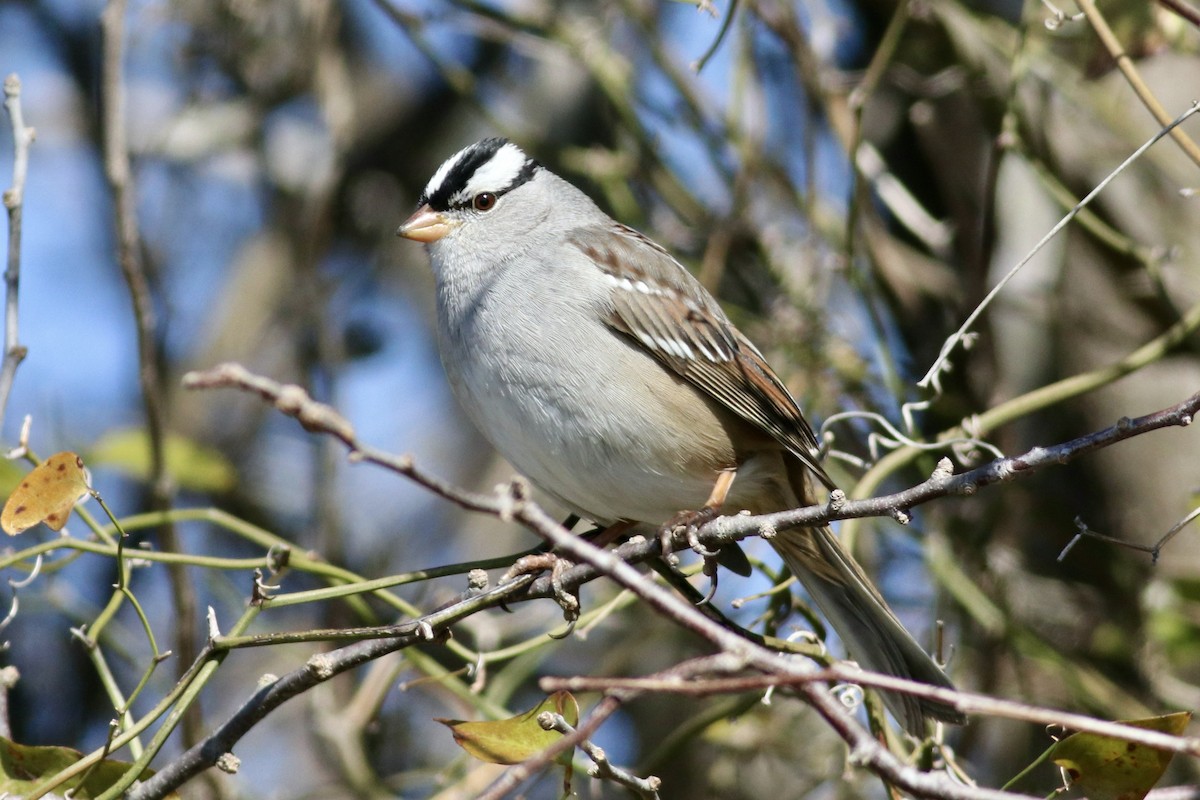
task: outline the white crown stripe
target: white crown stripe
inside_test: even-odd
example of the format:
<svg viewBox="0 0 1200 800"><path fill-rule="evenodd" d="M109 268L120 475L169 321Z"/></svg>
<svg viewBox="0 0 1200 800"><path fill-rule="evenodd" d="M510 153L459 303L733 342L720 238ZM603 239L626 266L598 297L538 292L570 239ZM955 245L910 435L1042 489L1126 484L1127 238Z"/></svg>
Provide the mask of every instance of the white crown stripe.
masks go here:
<svg viewBox="0 0 1200 800"><path fill-rule="evenodd" d="M427 198L432 196L437 193L447 176L450 172L475 145L471 145L462 149L442 163L429 181L424 190L423 196Z"/></svg>
<svg viewBox="0 0 1200 800"><path fill-rule="evenodd" d="M526 163L527 157L521 149L512 143L506 143L489 159L474 171L464 188L463 194L469 197L484 191L497 192L506 189L515 183Z"/></svg>

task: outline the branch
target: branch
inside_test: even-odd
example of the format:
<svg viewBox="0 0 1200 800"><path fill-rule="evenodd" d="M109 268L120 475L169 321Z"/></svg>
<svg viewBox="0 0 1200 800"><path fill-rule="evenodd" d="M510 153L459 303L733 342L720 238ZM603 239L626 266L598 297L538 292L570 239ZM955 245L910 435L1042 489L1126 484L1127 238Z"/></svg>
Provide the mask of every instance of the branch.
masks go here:
<svg viewBox="0 0 1200 800"><path fill-rule="evenodd" d="M153 510L164 511L170 509L172 489L165 464L165 443L166 429L163 385L159 371L160 357L157 341L157 323L152 296L144 262L125 128L125 89L123 78L125 0L109 0L101 16L103 47L102 82L104 105L103 127L105 172L113 195L119 266L130 296L135 324L139 370L138 374L150 454L149 483L151 491L150 505ZM176 624L173 650L179 655L177 677L196 658L196 595L183 566L172 564L167 567ZM169 552L182 552L182 546L174 525L167 522L160 530L162 545ZM200 717L192 712L184 721L185 741L195 741L201 734Z"/></svg>
<svg viewBox="0 0 1200 800"><path fill-rule="evenodd" d="M758 532L824 524L835 520L876 516L907 517L906 510L938 498L953 495L970 495L987 486L1028 476L1046 467L1064 464L1081 456L1133 437L1166 427L1187 427L1200 411L1200 391L1188 399L1168 408L1135 419L1123 418L1109 428L1048 447L1036 447L1020 455L996 459L980 467L958 475L952 475L949 459L942 459L932 476L921 484L895 494L860 500L844 500L835 493L828 504L758 516L739 516L721 517L703 526L700 531L700 542L714 546Z"/></svg>
<svg viewBox="0 0 1200 800"><path fill-rule="evenodd" d="M700 544L713 548L756 534L769 538L776 531L827 524L831 521L867 517L907 518L907 510L942 497L970 495L987 486L1025 477L1047 467L1064 464L1083 455L1133 437L1166 427L1187 427L1200 410L1200 391L1186 400L1165 409L1134 419L1122 418L1112 427L1048 447L1036 447L1023 454L996 459L971 471L953 476L949 459L942 459L932 476L921 484L894 494L859 500L847 500L842 492L834 492L827 504L755 516L734 515L718 518L701 526L696 536ZM514 482L512 491L489 495L465 491L419 468L409 455L397 456L360 443L352 425L332 407L312 400L300 386L283 384L251 373L239 364L225 363L204 371L190 372L183 377L183 386L194 389L235 388L256 393L273 404L277 410L297 419L308 431L333 435L350 449L350 458L391 469L465 509L516 520L514 508L526 501L527 489L521 481ZM632 540L619 550L624 558L635 563L662 554L657 540ZM678 533L671 541L673 549L689 548L685 532Z"/></svg>
<svg viewBox="0 0 1200 800"><path fill-rule="evenodd" d="M589 776L603 780L611 780L627 788L638 796L647 800L660 800L658 791L661 787L661 780L655 776L640 778L626 770L611 763L605 751L584 736L575 743L592 760L593 765L588 771ZM553 730L565 735L579 734L579 731L570 725L562 715L551 712L544 712L538 716L538 724L546 730ZM604 713L602 718L606 718L619 706L619 702L611 702L615 699L610 696L601 701L597 708ZM592 730L598 729L598 724L593 720L600 715L593 712L588 721Z"/></svg>
<svg viewBox="0 0 1200 800"><path fill-rule="evenodd" d="M217 763L239 740L272 711L288 700L337 675L385 655L414 645L443 640L449 636L449 626L483 609L518 600L533 581L532 576L523 576L492 590L467 596L424 617L386 628L389 638L361 641L332 651L313 655L304 665L260 688L228 719L207 736L128 793L129 800L154 800L165 797L184 783ZM218 657L222 651L221 637L214 636L200 656L201 661Z"/></svg>
<svg viewBox="0 0 1200 800"><path fill-rule="evenodd" d="M1200 11L1193 7L1183 0L1158 0L1158 2L1192 24L1192 25L1200 29Z"/></svg>
<svg viewBox="0 0 1200 800"><path fill-rule="evenodd" d="M701 657L652 675L638 678L543 677L538 686L545 691L594 692L617 693L624 701L647 692L702 696L762 691L772 687L796 686L814 682L851 683L945 702L968 714L981 714L1043 725L1057 725L1069 730L1094 734L1175 753L1200 757L1200 738L1178 736L1116 722L1098 719L1075 713L929 685L880 673L866 671L842 661L798 676L774 673L744 674L741 665L711 657Z"/></svg>
<svg viewBox="0 0 1200 800"><path fill-rule="evenodd" d="M1180 148L1196 165L1200 167L1200 147L1183 131L1171 124L1171 117L1142 78L1133 61L1100 11L1093 0L1077 0L1077 5L1086 17L1109 54L1135 93L1160 126L1168 126L1172 137ZM1180 5L1172 5L1173 10L1180 12L1187 8Z"/></svg>
<svg viewBox="0 0 1200 800"><path fill-rule="evenodd" d="M123 65L125 0L110 0L101 17L103 37L104 159L106 175L113 194L119 264L132 300L137 337L140 382L147 419L147 431L151 446L151 465L152 487L156 494L164 494L163 421L155 337L157 324L153 301L142 255L140 234L125 131L125 95L122 74Z"/></svg>
<svg viewBox="0 0 1200 800"><path fill-rule="evenodd" d="M26 355L28 350L18 342L18 296L22 231L23 197L28 167L29 148L36 136L36 130L25 125L20 101L21 81L15 72L5 78L3 87L5 99L4 105L10 117L14 143L13 185L3 193L3 202L8 212L9 229L7 263L4 279L6 291L4 325L4 351L3 362L0 366L0 425L2 425L17 368Z"/></svg>
<svg viewBox="0 0 1200 800"><path fill-rule="evenodd" d="M1156 564L1163 548L1182 530L1193 521L1200 517L1200 506L1187 514L1167 531L1158 541L1151 545L1146 545L1121 539L1091 530L1081 517L1077 516L1074 521L1078 532L1061 550L1056 560L1061 563L1070 551L1085 537L1093 538L1133 550L1148 553L1151 557L1151 562Z"/></svg>
<svg viewBox="0 0 1200 800"><path fill-rule="evenodd" d="M969 340L969 331L978 318L1015 275L1052 239L1064 228L1116 177L1161 139L1169 134L1177 137L1182 136L1190 143L1179 127L1187 119L1200 111L1200 101L1193 101L1192 105L1173 120L1168 117L1160 122L1164 127L1139 147L1102 180L1046 233L1032 249L994 285L958 329L945 340L937 358L917 385L926 388L932 388L935 394L940 394L940 377L949 367L949 356L959 344ZM1081 0L1080 7L1086 11L1091 0ZM1192 157L1200 164L1200 153Z"/></svg>
<svg viewBox="0 0 1200 800"><path fill-rule="evenodd" d="M256 391L282 411L296 417L305 427L338 436L352 451L352 457L384 465L391 464L412 479L463 506L517 521L537 533L570 560L585 564L633 592L655 610L753 668L799 678L814 670L782 654L751 642L714 621L685 600L646 577L612 551L601 550L566 530L526 497L519 483L512 486L515 491L493 498L466 492L431 477L415 466L410 458L388 456L360 446L350 424L329 406L312 401L299 386L284 386L254 375L238 365L226 364L203 373L188 373L183 382L189 388L231 386ZM941 800L1011 800L1014 795L957 785L944 776L927 774L900 762L852 717L824 685L809 681L798 688L801 694L851 747L855 760L913 795ZM165 773L173 776L153 785L165 788L177 786L194 772L185 773L184 760L198 772L201 763L213 763L222 751L219 747L194 748L151 780L156 782ZM253 711L245 708L227 725L239 736L270 709L258 710L270 695L261 692L252 699ZM361 653L368 649L389 652L397 646L391 640L355 645L335 653ZM299 687L287 698L309 687L302 670L292 681ZM134 795L137 800L161 797L162 793ZM351 662L341 659L344 669L362 662L365 658Z"/></svg>
<svg viewBox="0 0 1200 800"><path fill-rule="evenodd" d="M467 510L487 513L506 519L511 519L511 495L525 495L527 491L522 482L515 483L512 492L489 495L463 490L419 468L408 454L399 456L374 448L359 441L352 425L331 406L315 401L299 385L285 385L252 373L239 364L225 363L204 371L192 371L183 376L182 384L187 389L234 388L255 393L272 404L277 410L296 419L307 431L330 435L341 441L350 451L350 461L372 463L402 475L439 496Z"/></svg>
<svg viewBox="0 0 1200 800"><path fill-rule="evenodd" d="M558 715L553 715L564 724L554 727L565 735L536 756L508 770L485 791L476 800L500 800L512 792L522 783L548 766L560 755L578 746L585 747L589 736L621 706L621 700L611 695L603 698L580 725L573 729ZM627 786L648 786L656 777L643 781L621 770L622 775L629 777L631 781L620 780Z"/></svg>
<svg viewBox="0 0 1200 800"><path fill-rule="evenodd" d="M803 679L816 671L814 667L751 642L707 618L701 611L675 594L651 581L610 551L602 550L565 530L532 503L518 503L512 517L535 531L569 559L591 565L634 594L666 618L698 635L729 657L740 660L746 668L801 679L798 692L851 748L851 760L869 769L900 788L918 797L951 800L1012 800L1020 796L998 791L960 785L941 775L929 774L902 763L865 728L856 721L823 683Z"/></svg>
<svg viewBox="0 0 1200 800"><path fill-rule="evenodd" d="M658 541L631 541L615 552L600 549L567 531L528 498L524 483L516 482L492 496L472 493L446 483L417 467L410 457L385 454L359 442L352 425L332 407L312 400L299 386L286 386L253 374L237 364L224 364L207 371L186 374L183 384L189 388L231 387L255 392L310 430L335 436L351 450L351 458L390 468L465 508L516 521L533 531L578 566L559 576L563 586L570 586L591 574L607 576L676 624L699 635L736 663L738 669L750 669L796 683L798 692L851 747L854 760L910 794L941 800L997 800L1015 795L956 784L944 776L927 774L900 762L851 716L824 684L835 677L918 694L931 693L961 710L993 710L1001 702L853 670L842 674L839 667L823 671L749 640L706 616L702 611L639 572L623 558L647 558L660 552ZM827 505L752 517L722 517L702 527L698 537L704 545L716 545L756 533L766 535L785 527L822 524L836 519L876 515L902 516L907 508L950 494L970 495L984 486L1016 478L1158 428L1189 425L1200 407L1199 392L1180 404L1136 419L1123 418L1113 427L1054 446L1034 449L1020 456L997 459L982 467L954 477L946 458L927 482L887 497L849 502L837 491ZM224 743L232 733L237 739L270 709L263 706L269 697L275 705L309 687L308 679L294 672L295 690L258 695L208 741ZM368 659L407 645L395 639L357 644L326 656L331 669L347 669ZM168 765L175 786L199 769L221 756L220 746L189 750L187 766ZM1111 727L1124 734L1124 726L1024 706L1026 714L1047 713L1055 723ZM1169 738L1154 745L1200 753L1197 742ZM163 796L145 793L139 800ZM506 584L493 592L509 590Z"/></svg>
<svg viewBox="0 0 1200 800"><path fill-rule="evenodd" d="M959 427L943 433L947 437L964 436L968 427L973 437L984 437L1001 426L1045 408L1085 394L1131 374L1158 360L1189 339L1200 327L1200 303L1195 303L1170 327L1120 360L1084 373L1075 374L1010 399L964 421ZM924 451L907 445L888 453L859 479L856 491L865 494L873 492L886 478L914 461ZM855 523L850 523L842 530L849 537Z"/></svg>

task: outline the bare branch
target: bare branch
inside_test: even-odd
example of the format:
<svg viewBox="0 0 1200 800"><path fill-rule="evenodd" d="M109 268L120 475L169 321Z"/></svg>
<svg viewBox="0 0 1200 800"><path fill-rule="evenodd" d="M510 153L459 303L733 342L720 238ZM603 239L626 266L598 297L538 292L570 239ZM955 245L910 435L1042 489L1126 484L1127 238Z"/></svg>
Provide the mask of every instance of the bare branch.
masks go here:
<svg viewBox="0 0 1200 800"><path fill-rule="evenodd" d="M846 662L838 662L800 676L770 672L719 677L742 669L726 670L727 665L709 658L698 658L654 675L637 678L543 677L538 684L546 692L559 691L582 692L595 691L616 693L627 700L647 691L695 696L750 692L817 682L848 683L899 692L950 703L963 712L1017 720L1042 725L1056 725L1072 731L1086 732L1175 753L1200 756L1200 738L1177 736L1055 709L1050 709L984 695L936 687L880 673L866 671Z"/></svg>
<svg viewBox="0 0 1200 800"><path fill-rule="evenodd" d="M36 130L25 125L20 99L21 81L15 72L4 79L4 106L10 118L14 144L13 184L3 195L3 202L8 212L9 229L7 263L4 279L5 285L4 352L3 362L0 366L0 425L3 421L17 368L28 352L19 342L18 311L23 205L24 191L28 168L29 149L36 136Z"/></svg>
<svg viewBox="0 0 1200 800"><path fill-rule="evenodd" d="M532 577L524 576L509 583L479 594L470 593L458 601L419 619L388 627L389 638L360 641L342 648L314 656L304 665L259 688L233 715L199 742L161 769L151 778L129 792L129 800L150 800L164 797L190 779L216 764L249 731L280 705L337 675L392 652L447 637L452 624L483 609L518 599L533 581ZM220 639L213 639L200 655L200 662L216 658L222 650Z"/></svg>
<svg viewBox="0 0 1200 800"><path fill-rule="evenodd" d="M1172 11L1189 22L1195 27L1200 28L1200 11L1183 0L1158 0L1159 3Z"/></svg>
<svg viewBox="0 0 1200 800"><path fill-rule="evenodd" d="M832 497L829 504L754 516L722 516L700 527L695 539L708 550L768 530L819 525L838 520L865 517L891 517L940 497L970 495L987 486L1027 476L1049 466L1064 464L1082 455L1161 428L1189 425L1200 410L1200 392L1173 406L1135 419L1123 418L1109 428L1053 446L1034 448L1024 454L997 459L973 470L954 476L945 462L927 481L898 493L868 499L848 500ZM330 406L313 401L300 386L282 384L249 372L243 366L230 363L183 376L185 388L237 388L257 393L284 413L296 418L307 430L335 435L351 450L351 459L365 461L393 470L466 509L488 513L507 519L516 518L514 509L525 501L528 490L522 482L516 480L507 491L489 496L462 490L417 467L410 456L395 456L360 443L350 423ZM660 554L658 542L648 540L621 548L623 556L635 562ZM687 531L676 534L671 544L676 551L689 547Z"/></svg>
<svg viewBox="0 0 1200 800"><path fill-rule="evenodd" d="M898 493L864 500L851 500L823 507L812 507L752 517L735 516L719 518L702 526L700 540L708 546L718 546L725 539L709 537L717 533L735 540L765 527L777 529L824 524L834 520L875 516L888 516L944 496L973 494L986 486L1025 477L1049 466L1064 464L1083 455L1115 444L1126 439L1166 427L1189 426L1200 409L1200 392L1175 405L1135 419L1123 418L1109 428L1049 447L1036 447L1023 454L994 460L976 469L953 476L939 469L923 483Z"/></svg>
<svg viewBox="0 0 1200 800"><path fill-rule="evenodd" d="M709 642L721 652L741 661L746 668L802 679L816 670L811 665L753 643L714 622L682 598L645 577L610 551L601 550L562 528L533 504L521 503L515 509L514 518L534 530L570 559L590 565L633 593L665 617ZM901 762L854 719L823 683L805 681L798 688L801 697L812 706L851 748L851 759L915 796L951 800L1010 800L1017 796L1002 792L957 784L942 775L924 773Z"/></svg>
<svg viewBox="0 0 1200 800"><path fill-rule="evenodd" d="M949 356L960 343L964 342L976 320L1017 273L1052 239L1064 228L1115 178L1162 138L1176 131L1181 124L1200 110L1200 101L1194 101L1191 106L1174 119L1161 122L1165 126L1138 148L1102 180L1035 244L1031 251L1004 275L980 302L956 332L946 339L938 356L918 385L940 393L940 376L948 367ZM1087 6L1080 4L1086 11Z"/></svg>
<svg viewBox="0 0 1200 800"><path fill-rule="evenodd" d="M578 745L593 762L593 766L589 771L590 776L604 780L611 780L629 789L639 796L651 800L658 800L661 780L655 776L640 778L626 770L610 763L604 750L586 738L578 741ZM550 712L543 712L538 719L539 725L548 730L554 730L566 735L574 734L577 730L569 724L562 715ZM599 708L606 708L603 700Z"/></svg>
<svg viewBox="0 0 1200 800"><path fill-rule="evenodd" d="M1104 47L1116 63L1118 68L1142 103L1160 125L1165 126L1178 146L1196 165L1200 167L1200 146L1183 131L1176 127L1178 122L1171 124L1170 115L1142 78L1131 56L1124 48L1093 0L1077 0L1077 4L1092 26Z"/></svg>
<svg viewBox="0 0 1200 800"><path fill-rule="evenodd" d="M607 576L675 623L699 635L735 662L733 670L750 669L795 684L798 692L852 748L853 759L912 795L947 800L991 800L1015 797L1007 793L960 785L943 776L923 773L900 762L853 719L824 683L831 680L849 681L938 698L963 711L1014 712L1005 702L837 667L821 670L751 641L710 618L681 597L644 576L622 558L647 558L658 553L658 541L631 541L616 552L599 549L559 525L527 497L525 486L517 481L492 497L464 491L420 470L409 457L397 457L362 446L350 424L331 407L311 400L301 387L283 385L255 375L236 364L224 364L210 370L186 374L183 384L190 388L230 387L253 391L311 430L335 435L351 450L351 457L391 468L463 507L517 521L542 537L559 553L580 565L557 577L567 588L595 573ZM702 526L698 540L709 546L769 529L818 524L846 517L903 513L906 508L951 494L972 494L984 486L1012 479L1158 428L1189 425L1200 407L1199 392L1180 404L1136 419L1122 419L1113 427L1051 447L1036 448L1022 455L997 460L975 470L953 477L944 463L927 482L889 497L858 501L844 501L757 517L723 517ZM1097 728L1115 735L1144 736L1151 732L1128 733L1127 727L1032 707L1022 707L1022 718ZM340 669L366 661L362 649L380 654L405 645L391 638L381 643L360 643L331 654ZM1200 754L1199 742L1156 734L1154 746ZM267 711L250 713L245 708L221 730L237 731L239 737ZM303 681L274 704L309 688ZM672 545L685 546L686 538L682 533ZM190 769L204 768L193 756ZM259 709L262 700L256 695L250 702ZM145 794L142 800L162 794Z"/></svg>
<svg viewBox="0 0 1200 800"><path fill-rule="evenodd" d="M1062 562L1068 554L1082 538L1087 537L1111 543L1132 550L1149 553L1151 557L1152 563L1157 563L1163 547L1190 523L1200 517L1200 506L1187 514L1167 531L1158 541L1151 545L1146 545L1121 539L1091 530L1081 517L1076 517L1075 522L1078 532L1063 548L1056 561Z"/></svg>
<svg viewBox="0 0 1200 800"><path fill-rule="evenodd" d="M150 454L149 480L152 510L163 511L170 509L172 488L165 464L166 417L164 387L159 371L160 355L157 342L157 320L143 257L134 189L126 136L125 91L123 74L126 1L110 0L101 15L103 44L104 152L105 171L112 192L120 269L130 295L136 332L140 387ZM168 566L176 624L173 650L178 653L177 676L195 659L197 635L195 593L184 566L173 564ZM167 522L160 531L164 548L172 552L183 552L175 526ZM184 719L185 739L191 743L202 735L198 707Z"/></svg>

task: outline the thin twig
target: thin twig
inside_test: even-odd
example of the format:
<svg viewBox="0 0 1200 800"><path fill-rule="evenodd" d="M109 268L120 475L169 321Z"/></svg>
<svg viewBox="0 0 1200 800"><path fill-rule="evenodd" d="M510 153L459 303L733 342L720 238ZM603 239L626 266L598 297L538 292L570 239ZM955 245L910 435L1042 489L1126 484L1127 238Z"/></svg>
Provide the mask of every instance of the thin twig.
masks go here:
<svg viewBox="0 0 1200 800"><path fill-rule="evenodd" d="M475 800L500 800L508 795L532 776L539 772L555 760L559 755L567 752L583 742L597 730L621 705L617 697L611 696L601 700L582 723L537 755L508 770Z"/></svg>
<svg viewBox="0 0 1200 800"><path fill-rule="evenodd" d="M129 792L128 800L155 800L166 796L187 781L214 765L221 755L231 751L235 744L259 722L280 705L337 675L390 653L415 645L442 640L451 625L483 609L514 601L523 594L534 581L532 576L524 576L484 593L470 593L458 601L420 618L391 627L390 638L360 641L342 648L313 656L305 665L282 676L258 690L228 719L195 745L160 769L155 776ZM215 658L220 654L218 636L201 655L202 659Z"/></svg>
<svg viewBox="0 0 1200 800"><path fill-rule="evenodd" d="M1013 398L967 420L957 429L943 432L942 436L957 436L969 430L972 437L983 437L1002 426L1040 410L1106 386L1157 361L1194 335L1200 327L1200 301L1186 311L1179 320L1160 334L1117 362L1083 373L1070 376ZM923 452L917 448L903 447L886 455L859 480L855 493L861 495L873 493L889 477L914 461ZM855 526L853 522L843 527L842 535L852 535Z"/></svg>
<svg viewBox="0 0 1200 800"><path fill-rule="evenodd" d="M701 541L708 547L719 546L724 539L706 537L705 533L744 535L754 526L783 530L792 527L825 524L833 520L875 516L890 516L942 496L975 494L982 487L1023 477L1046 467L1063 464L1090 452L1110 446L1129 438L1167 427L1188 426L1200 411L1200 391L1186 400L1167 408L1135 419L1123 418L1108 428L1049 447L1036 447L1022 454L994 460L973 470L955 475L949 471L949 461L944 459L929 479L918 485L897 493L866 500L852 500L752 517L721 517L701 527Z"/></svg>
<svg viewBox="0 0 1200 800"><path fill-rule="evenodd" d="M582 738L576 745L592 760L593 766L589 771L589 776L603 780L611 780L629 789L640 797L650 800L658 800L661 780L655 776L640 778L627 770L612 764L604 750L586 738ZM567 736L577 732L560 713L544 712L538 716L538 723L546 730L554 730ZM611 707L614 711L618 704L612 696L607 696L597 708Z"/></svg>
<svg viewBox="0 0 1200 800"><path fill-rule="evenodd" d="M827 504L755 516L736 515L717 518L701 526L694 536L709 551L767 530L777 531L863 517L891 517L943 496L970 495L987 486L1024 477L1047 467L1064 464L1085 454L1155 430L1189 425L1200 411L1200 391L1180 403L1136 419L1123 418L1108 428L1049 447L1036 447L1022 454L996 459L973 470L954 475L949 460L943 459L929 479L903 491L867 499L850 500L841 495ZM187 373L182 381L186 388L236 388L258 394L284 413L297 419L307 430L336 436L350 449L353 461L367 461L401 474L462 508L512 519L529 491L520 480L494 496L465 491L419 468L410 456L395 456L360 443L352 426L332 407L312 400L300 386L285 385L251 373L239 364L227 363L204 371ZM631 540L618 550L625 559L639 562L661 553L657 537L645 540ZM688 548L687 535L681 531L670 544L677 549ZM576 566L565 575L572 576L585 567Z"/></svg>
<svg viewBox="0 0 1200 800"><path fill-rule="evenodd" d="M1111 543L1129 549L1147 553L1151 555L1152 563L1157 563L1163 547L1184 528L1200 516L1200 506L1187 514L1167 531L1158 541L1151 545L1147 545L1110 536L1091 530L1081 518L1077 516L1074 521L1077 528L1077 533L1064 547L1057 558L1060 563L1083 537L1087 537Z"/></svg>
<svg viewBox="0 0 1200 800"><path fill-rule="evenodd" d="M639 678L543 677L538 686L545 691L592 692L614 692L629 700L640 693L651 692L699 696L761 691L774 687L794 686L815 682L846 683L902 692L913 696L947 702L964 712L1016 720L1042 725L1057 725L1072 731L1085 732L1177 753L1200 756L1200 738L1178 736L1122 723L1096 719L1066 711L1035 706L985 695L941 688L884 674L862 670L846 662L841 662L798 676L783 676L772 672L724 677L712 677L726 671L721 663L709 658L698 658L660 673Z"/></svg>
<svg viewBox="0 0 1200 800"><path fill-rule="evenodd" d="M3 202L7 210L9 227L7 261L4 278L5 288L4 349L3 363L0 367L0 425L2 425L17 368L27 354L27 349L19 343L18 328L18 293L19 285L24 191L28 168L29 149L36 136L36 130L25 125L20 99L21 87L19 76L14 73L4 79L4 106L10 118L14 144L13 184L3 195Z"/></svg>
<svg viewBox="0 0 1200 800"><path fill-rule="evenodd" d="M729 6L716 36L709 47L691 66L692 70L698 74L702 71L710 59L714 56L730 30L737 11L738 0L730 0Z"/></svg>
<svg viewBox="0 0 1200 800"><path fill-rule="evenodd" d="M1200 111L1200 102L1194 101L1190 107L1173 120L1169 120L1157 133L1138 148L1102 180L1059 221L1039 241L1005 276L1001 278L976 307L956 332L946 339L936 360L917 385L931 389L940 394L940 377L948 367L948 358L957 346L968 338L968 333L978 318L1015 275L1052 239L1064 228L1115 178L1163 137L1169 134L1190 117Z"/></svg>
<svg viewBox="0 0 1200 800"><path fill-rule="evenodd" d="M1195 27L1200 28L1200 11L1188 4L1182 0L1158 0L1159 3L1190 23Z"/></svg>
<svg viewBox="0 0 1200 800"><path fill-rule="evenodd" d="M257 393L310 430L333 435L350 448L352 459L370 461L398 472L459 505L518 522L538 534L566 558L580 565L559 576L564 587L583 579L584 570L609 577L670 620L695 633L746 668L798 682L797 691L851 747L854 760L912 795L943 800L995 800L1017 796L993 790L965 786L902 764L851 716L823 683L836 677L900 691L933 696L965 711L985 708L990 700L883 676L819 669L755 643L715 622L682 598L638 572L624 558L657 553L659 542L631 541L616 551L600 550L559 525L527 497L527 489L518 481L490 496L468 492L426 473L409 459L378 452L361 444L349 423L331 407L314 401L299 386L285 386L255 375L236 364L225 364L204 372L187 374L183 384L190 388L233 387ZM819 524L842 516L892 513L946 494L969 494L990 483L1009 480L1151 430L1190 423L1200 407L1199 393L1176 406L1136 419L1123 419L1111 428L1052 447L1036 448L1020 456L997 460L976 470L954 477L945 459L928 481L902 493L869 501L845 501L758 517L724 517L702 526L699 539L706 545L786 526ZM212 742L239 738L276 705L308 688L300 685L266 708L258 695L232 720L209 737ZM205 751L214 757L225 750L211 744L205 749L193 748L185 760L174 761L152 781L165 774L157 791L167 791L214 762L202 759ZM1124 732L1123 726L1033 708L1030 714L1050 714L1056 722L1085 724ZM334 654L353 652L391 652L395 640L359 643ZM1164 746L1200 753L1196 742L1166 737ZM367 659L345 662L340 654L335 665L347 669ZM164 795L147 793L134 795L140 800ZM432 622L421 628L433 632Z"/></svg>
<svg viewBox="0 0 1200 800"><path fill-rule="evenodd" d="M514 510L514 518L538 533L569 559L590 565L636 595L665 618L698 635L720 651L742 661L745 667L800 678L814 671L814 667L750 642L709 619L700 611L674 593L650 580L609 551L602 550L565 530L532 503L519 503ZM852 760L916 796L946 800L1012 800L1018 796L987 789L958 785L942 775L926 773L902 763L849 714L838 699L821 683L809 682L798 686L799 693L850 746Z"/></svg>
<svg viewBox="0 0 1200 800"><path fill-rule="evenodd" d="M160 355L157 342L157 324L152 294L144 263L126 134L125 89L123 77L126 0L109 0L101 16L103 41L104 157L106 175L112 192L120 269L130 295L136 332L139 382L145 417L146 435L150 452L149 484L151 491L150 505L153 510L164 511L170 509L172 489L165 462L166 415L162 380L159 371ZM196 657L197 621L195 592L184 566L171 564L168 570L175 620L173 651L178 654L177 676L181 676ZM198 706L184 721L184 736L188 743L196 741L203 732ZM182 552L182 545L174 526L168 522L159 530L163 547L172 552Z"/></svg>
<svg viewBox="0 0 1200 800"><path fill-rule="evenodd" d="M1133 61L1122 45L1093 0L1077 0L1077 5L1086 17L1104 46L1135 93L1160 126L1166 126L1178 146L1196 165L1200 167L1200 147L1184 131L1177 129L1177 123L1171 124L1171 117L1142 78Z"/></svg>

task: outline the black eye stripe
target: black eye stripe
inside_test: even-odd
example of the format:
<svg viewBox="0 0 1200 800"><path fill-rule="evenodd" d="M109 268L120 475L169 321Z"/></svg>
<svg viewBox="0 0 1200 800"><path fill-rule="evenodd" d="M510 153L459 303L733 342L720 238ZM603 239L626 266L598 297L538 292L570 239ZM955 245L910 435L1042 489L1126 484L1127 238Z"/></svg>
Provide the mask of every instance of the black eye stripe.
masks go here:
<svg viewBox="0 0 1200 800"><path fill-rule="evenodd" d="M483 140L466 153L450 171L432 194L423 200L436 210L445 210L450 207L453 196L462 190L478 168L492 158L506 142L502 139L494 138Z"/></svg>
<svg viewBox="0 0 1200 800"><path fill-rule="evenodd" d="M481 191L471 191L467 189L462 189L449 197L447 208L459 209L473 207L475 198L482 194L491 194L497 201L502 197L530 180L541 165L537 162L529 159L513 180L506 186L500 189ZM430 202L431 206L436 210L447 210L442 209Z"/></svg>
<svg viewBox="0 0 1200 800"><path fill-rule="evenodd" d="M498 198L530 180L541 166L536 160L530 158L503 138L488 138L472 146L465 151L435 186L427 187L420 201L438 211L470 207L476 195L484 191L491 193ZM513 153L524 159L515 175L504 186L470 187L471 182L478 172L485 171L488 165L506 145L510 150L504 155L511 158Z"/></svg>

